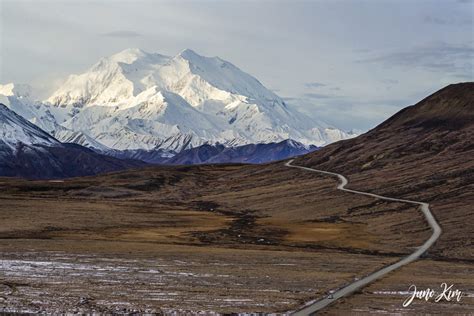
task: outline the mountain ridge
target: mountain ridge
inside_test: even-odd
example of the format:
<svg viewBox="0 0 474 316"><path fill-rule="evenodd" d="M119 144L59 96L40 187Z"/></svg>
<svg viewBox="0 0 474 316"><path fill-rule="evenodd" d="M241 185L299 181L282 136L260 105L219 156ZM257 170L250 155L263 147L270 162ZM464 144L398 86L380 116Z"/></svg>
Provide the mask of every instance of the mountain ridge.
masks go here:
<svg viewBox="0 0 474 316"><path fill-rule="evenodd" d="M25 120L19 115L12 111L3 104L0 103L0 141L12 148L15 148L17 143L21 142L27 145L38 144L52 146L61 146L61 143L56 139L30 122Z"/></svg>
<svg viewBox="0 0 474 316"><path fill-rule="evenodd" d="M165 164L177 165L229 163L241 163L256 164L267 163L278 160L281 160L306 154L319 148L315 146L306 146L298 142L289 139L276 143L276 142L264 144L251 144L232 147L227 147L220 144L214 145L206 144L193 148L182 151L174 156L164 161Z"/></svg>
<svg viewBox="0 0 474 316"><path fill-rule="evenodd" d="M465 82L463 83L451 84L428 96L415 105L409 106L401 110L388 120L380 124L378 128L385 128L393 126L397 126L414 124L419 127L429 127L455 129L459 128L459 125L466 125L470 123L474 120L474 113L472 106L474 103L474 97L469 90L474 88L471 82Z"/></svg>
<svg viewBox="0 0 474 316"><path fill-rule="evenodd" d="M48 179L94 175L102 173L145 166L145 162L127 159L123 160L100 154L92 150L76 144L62 143L38 127L17 114L6 106L0 103L0 176L15 177L22 177L32 179Z"/></svg>
<svg viewBox="0 0 474 316"><path fill-rule="evenodd" d="M37 102L28 97L21 98L9 94L7 102L13 110L52 134L61 141L76 141L82 145L103 150L151 150L180 151L208 143L235 146L257 143L269 143L292 139L307 145L321 145L354 136L299 112L285 103L280 97L263 86L259 80L241 70L233 64L218 57L206 57L187 49L172 57L143 51L139 49L128 49L111 56L103 58L82 74L72 76L44 102Z"/></svg>

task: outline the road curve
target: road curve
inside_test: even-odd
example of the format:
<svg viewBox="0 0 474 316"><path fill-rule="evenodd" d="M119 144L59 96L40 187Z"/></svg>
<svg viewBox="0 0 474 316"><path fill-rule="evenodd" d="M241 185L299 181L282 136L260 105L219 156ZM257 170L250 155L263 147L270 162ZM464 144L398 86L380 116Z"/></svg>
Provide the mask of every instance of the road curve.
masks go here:
<svg viewBox="0 0 474 316"><path fill-rule="evenodd" d="M408 203L419 205L425 217L433 232L430 238L414 252L406 257L395 263L387 266L375 272L348 285L333 291L331 297L324 297L309 304L296 311L290 314L296 316L310 315L324 308L339 299L350 294L389 273L399 268L416 260L434 244L441 234L441 228L430 211L428 203L421 202L387 197L375 194L344 188L348 184L348 180L343 175L336 173L319 170L311 168L294 165L290 164L294 161L293 159L285 163L285 166L323 174L333 176L338 178L340 182L337 187L337 189L351 193L364 195L384 200Z"/></svg>

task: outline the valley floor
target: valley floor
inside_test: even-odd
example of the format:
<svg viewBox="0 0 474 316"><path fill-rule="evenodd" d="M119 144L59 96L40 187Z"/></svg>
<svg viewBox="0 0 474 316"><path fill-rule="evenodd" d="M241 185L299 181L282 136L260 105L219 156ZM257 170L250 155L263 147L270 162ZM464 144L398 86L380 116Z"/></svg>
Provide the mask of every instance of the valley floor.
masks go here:
<svg viewBox="0 0 474 316"><path fill-rule="evenodd" d="M431 232L422 215L416 207L401 203L380 201L369 197L356 196L335 190L336 180L315 174L288 168L279 163L260 166L231 165L149 168L94 177L71 179L61 182L0 179L0 311L46 312L83 311L111 312L146 311L161 313L205 311L209 313L254 312L285 312L296 309L306 302L326 295L330 291L395 261L411 252L428 238ZM357 293L330 306L324 313L329 314L366 313L386 310L403 313L446 313L446 309L467 314L474 309L474 269L471 261L449 261L445 259L425 258L397 271ZM415 283L419 288L439 286L440 281L454 283L468 295L459 303L416 302L409 309L401 306L409 286Z"/></svg>

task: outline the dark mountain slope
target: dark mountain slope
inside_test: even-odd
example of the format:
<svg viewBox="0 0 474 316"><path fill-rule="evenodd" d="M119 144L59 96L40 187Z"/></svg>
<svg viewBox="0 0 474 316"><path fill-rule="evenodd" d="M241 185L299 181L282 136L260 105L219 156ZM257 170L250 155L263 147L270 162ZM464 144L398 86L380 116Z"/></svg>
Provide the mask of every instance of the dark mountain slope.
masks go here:
<svg viewBox="0 0 474 316"><path fill-rule="evenodd" d="M428 255L462 259L474 260L474 248L472 244L474 237L474 143L473 139L474 129L474 83L461 83L448 86L412 106L405 108L386 121L367 133L356 138L332 144L318 151L297 159L295 163L341 173L349 177L350 187L395 197L402 197L429 202L443 229L443 234L433 251Z"/></svg>
<svg viewBox="0 0 474 316"><path fill-rule="evenodd" d="M222 145L204 145L183 151L165 162L167 164L192 164L215 163L264 163L272 161L280 160L305 154L316 150L317 146L311 146L307 147L300 143L292 140L287 140L276 143L260 144L252 144L234 147L226 147Z"/></svg>
<svg viewBox="0 0 474 316"><path fill-rule="evenodd" d="M39 145L26 145L20 143L14 151L10 150L2 150L2 154L0 158L0 176L21 177L35 179L64 178L86 176L139 167L147 165L141 161L127 160L122 160L104 155L98 154L91 150L76 144L63 144L59 147L51 147Z"/></svg>
<svg viewBox="0 0 474 316"><path fill-rule="evenodd" d="M56 178L85 176L147 165L141 161L123 160L99 154L82 146L73 144L62 144L38 127L29 122L0 103L0 176L34 178L32 179L49 178Z"/></svg>
<svg viewBox="0 0 474 316"><path fill-rule="evenodd" d="M395 115L378 126L376 130L386 129L390 129L407 127L422 128L425 130L458 130L468 125L473 124L474 118L474 83L463 83L448 86L429 96L415 105L411 106L405 108Z"/></svg>

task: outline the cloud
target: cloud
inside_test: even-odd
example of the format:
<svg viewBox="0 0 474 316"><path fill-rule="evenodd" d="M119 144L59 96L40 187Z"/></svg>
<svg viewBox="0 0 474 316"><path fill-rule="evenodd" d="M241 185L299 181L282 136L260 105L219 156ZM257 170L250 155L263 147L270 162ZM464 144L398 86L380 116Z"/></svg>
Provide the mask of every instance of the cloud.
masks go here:
<svg viewBox="0 0 474 316"><path fill-rule="evenodd" d="M141 34L134 31L126 30L117 30L119 31L114 31L102 34L103 36L110 37L123 38L127 38L140 37L141 35Z"/></svg>
<svg viewBox="0 0 474 316"><path fill-rule="evenodd" d="M414 47L408 50L404 50L396 51L357 61L359 63L381 63L387 66L395 66L411 68L417 68L432 72L439 72L454 76L465 76L474 77L473 69L474 51L474 47L473 43L467 44L451 44L443 42L432 42L422 46Z"/></svg>
<svg viewBox="0 0 474 316"><path fill-rule="evenodd" d="M451 24L452 20L448 20L444 18L429 16L425 16L423 20L425 23L432 24L436 24L440 25Z"/></svg>
<svg viewBox="0 0 474 316"><path fill-rule="evenodd" d="M461 19L457 17L443 17L425 16L423 20L424 23L438 25L472 25L473 21L471 16L471 18L467 18Z"/></svg>
<svg viewBox="0 0 474 316"><path fill-rule="evenodd" d="M314 99L323 100L321 99L329 100L345 98L344 96L331 95L327 94L311 93L305 93L299 96L294 96L282 97L283 100L290 103L299 103L302 101L306 102L307 101L316 100Z"/></svg>
<svg viewBox="0 0 474 316"><path fill-rule="evenodd" d="M363 48L359 49L353 49L352 51L356 53L368 53L372 51L372 50L366 48Z"/></svg>
<svg viewBox="0 0 474 316"><path fill-rule="evenodd" d="M395 84L399 84L399 80L391 79L382 79L381 82L385 84L393 85Z"/></svg>
<svg viewBox="0 0 474 316"><path fill-rule="evenodd" d="M316 82L308 82L304 84L306 86L304 87L311 88L315 88L324 87L328 85L322 83Z"/></svg>
<svg viewBox="0 0 474 316"><path fill-rule="evenodd" d="M307 98L314 99L325 99L334 98L334 96L324 94L312 93L304 93L303 96Z"/></svg>
<svg viewBox="0 0 474 316"><path fill-rule="evenodd" d="M375 126L385 120L405 106L413 103L414 100L404 98L390 99L376 99L368 101L350 97L329 98L317 100L305 98L296 98L291 104L306 114L319 119L333 126L347 130L354 129L365 131Z"/></svg>
<svg viewBox="0 0 474 316"><path fill-rule="evenodd" d="M341 91L341 88L336 86L333 86L329 84L326 84L318 82L308 82L304 84L306 88L310 89L317 88L322 88L324 89L322 90ZM323 98L324 95L322 94L317 94L307 93L307 96L310 97L317 98L313 96L319 96L319 98ZM328 96L326 97L330 97L332 96Z"/></svg>
<svg viewBox="0 0 474 316"><path fill-rule="evenodd" d="M468 81L472 81L474 80L474 76L472 72L470 73L464 73L454 74L453 77Z"/></svg>
<svg viewBox="0 0 474 316"><path fill-rule="evenodd" d="M287 102L291 102L290 103L295 101L299 101L301 99L297 97L282 97L283 100Z"/></svg>

